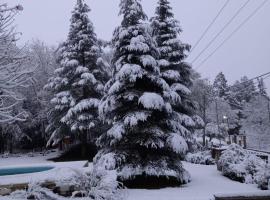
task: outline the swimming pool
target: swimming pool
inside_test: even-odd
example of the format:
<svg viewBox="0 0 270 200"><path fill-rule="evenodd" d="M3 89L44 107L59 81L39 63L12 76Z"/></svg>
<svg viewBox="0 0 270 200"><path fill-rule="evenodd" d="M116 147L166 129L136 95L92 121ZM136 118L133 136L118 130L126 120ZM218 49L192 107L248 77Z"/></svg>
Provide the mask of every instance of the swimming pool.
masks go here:
<svg viewBox="0 0 270 200"><path fill-rule="evenodd" d="M52 169L55 167L49 166L39 166L35 167L20 167L8 168L4 168L0 169L0 176L15 175L20 174L24 174L40 172L47 171Z"/></svg>

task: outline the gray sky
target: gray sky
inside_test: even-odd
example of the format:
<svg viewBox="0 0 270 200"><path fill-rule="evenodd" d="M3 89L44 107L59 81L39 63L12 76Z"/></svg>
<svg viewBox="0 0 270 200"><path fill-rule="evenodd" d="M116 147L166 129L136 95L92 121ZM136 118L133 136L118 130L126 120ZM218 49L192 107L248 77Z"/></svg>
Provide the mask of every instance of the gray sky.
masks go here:
<svg viewBox="0 0 270 200"><path fill-rule="evenodd" d="M220 71L223 71L231 84L245 74L250 78L270 71L270 0L265 6L230 40L212 57L202 66L198 70L203 76L212 80ZM69 27L70 13L74 6L76 0L8 0L10 6L21 3L25 10L16 17L16 23L18 26L18 31L22 32L21 42L26 42L37 38L51 45L55 45L59 42L65 40ZM226 0L171 0L175 15L180 22L183 30L182 41L191 45L196 42L210 22L216 15ZM94 24L98 37L107 40L111 39L113 30L119 24L121 19L118 16L118 9L119 0L86 0L91 9L90 18ZM200 52L222 27L223 27L246 0L232 0L228 6L204 39L188 59L189 62L200 53ZM202 60L203 60L255 9L264 0L251 0L247 6L239 16L217 40L200 58L193 66L195 69ZM150 18L153 15L157 0L142 0L143 8ZM270 77L265 81L270 93Z"/></svg>

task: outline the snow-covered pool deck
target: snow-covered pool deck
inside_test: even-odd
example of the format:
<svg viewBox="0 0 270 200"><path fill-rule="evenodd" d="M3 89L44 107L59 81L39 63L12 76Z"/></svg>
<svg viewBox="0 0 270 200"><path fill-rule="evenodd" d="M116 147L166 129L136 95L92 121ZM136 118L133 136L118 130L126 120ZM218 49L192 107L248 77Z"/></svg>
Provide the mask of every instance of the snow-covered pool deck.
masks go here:
<svg viewBox="0 0 270 200"><path fill-rule="evenodd" d="M16 157L4 158L0 158L0 169L3 168L15 167L40 166L50 166L54 167L54 168L48 171L39 172L35 173L28 174L24 174L5 176L1 176L0 179L0 185L16 184L33 182L40 181L49 181L60 180L64 178L67 178L71 176L75 173L75 171L82 169L84 165L85 165L87 161L69 162L56 162L49 161L45 160L48 159L51 155L47 156L40 156L30 157L26 156Z"/></svg>
<svg viewBox="0 0 270 200"><path fill-rule="evenodd" d="M228 178L222 176L220 172L217 171L216 166L212 166L196 165L189 163L184 162L184 166L191 174L192 178L192 182L180 188L169 188L158 190L129 190L129 196L128 200L210 200L214 194L228 194L262 192L256 188L256 185L250 185L244 184L229 180Z"/></svg>

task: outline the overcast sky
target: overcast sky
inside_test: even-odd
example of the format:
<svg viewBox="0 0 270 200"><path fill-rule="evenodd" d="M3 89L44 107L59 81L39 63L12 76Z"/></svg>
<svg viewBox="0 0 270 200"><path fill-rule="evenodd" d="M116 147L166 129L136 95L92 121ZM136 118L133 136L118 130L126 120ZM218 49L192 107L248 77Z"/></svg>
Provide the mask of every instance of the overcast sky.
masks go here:
<svg viewBox="0 0 270 200"><path fill-rule="evenodd" d="M236 34L215 54L202 66L198 70L203 76L212 80L218 72L223 71L231 84L245 74L250 78L270 71L270 0L269 0L261 10ZM51 45L56 45L61 41L65 40L68 32L70 15L76 0L8 0L9 5L22 4L25 10L16 17L16 23L18 26L18 31L22 32L21 43L35 39L39 39ZM171 0L175 15L180 22L183 30L182 41L191 45L195 43L222 6L223 6L226 0ZM114 28L119 24L121 19L118 16L118 9L119 0L85 0L92 10L89 15L95 27L98 37L107 40L111 39ZM196 57L207 44L221 29L235 13L247 0L231 0L221 16L195 51L190 54L189 61ZM251 0L247 6L226 30L209 49L202 55L198 61L193 64L193 68L197 68L201 61L205 59L249 14L253 12L256 8L264 0ZM153 16L157 0L142 0L143 7L149 17ZM270 93L270 77L265 81Z"/></svg>

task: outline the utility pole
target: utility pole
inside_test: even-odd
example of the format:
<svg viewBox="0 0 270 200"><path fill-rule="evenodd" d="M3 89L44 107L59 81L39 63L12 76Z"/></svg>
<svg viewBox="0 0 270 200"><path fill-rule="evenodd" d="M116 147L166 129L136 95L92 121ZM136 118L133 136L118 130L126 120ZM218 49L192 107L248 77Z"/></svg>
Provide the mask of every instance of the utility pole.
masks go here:
<svg viewBox="0 0 270 200"><path fill-rule="evenodd" d="M264 96L267 101L267 107L268 113L269 123L270 121L270 97L269 97L266 95L262 95L263 98Z"/></svg>
<svg viewBox="0 0 270 200"><path fill-rule="evenodd" d="M270 98L268 97L267 96L268 104L268 109L269 121L270 123Z"/></svg>
<svg viewBox="0 0 270 200"><path fill-rule="evenodd" d="M218 133L220 137L220 128L219 121L218 108L217 100L215 98L215 102L216 114L216 119L218 127ZM221 145L221 138L220 140L220 147Z"/></svg>
<svg viewBox="0 0 270 200"><path fill-rule="evenodd" d="M203 146L206 146L206 94L204 94L203 99L203 113L204 127L203 132L204 130L203 135Z"/></svg>

